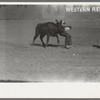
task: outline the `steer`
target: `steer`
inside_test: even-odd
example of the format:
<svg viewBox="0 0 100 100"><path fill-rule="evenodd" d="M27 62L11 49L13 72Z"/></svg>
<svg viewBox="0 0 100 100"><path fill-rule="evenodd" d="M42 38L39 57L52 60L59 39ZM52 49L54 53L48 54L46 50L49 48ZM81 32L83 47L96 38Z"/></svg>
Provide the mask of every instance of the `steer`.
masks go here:
<svg viewBox="0 0 100 100"><path fill-rule="evenodd" d="M32 45L33 45L37 37L40 35L40 39L43 45L43 47L44 47L48 46L49 38L50 36L54 36L52 37L56 36L57 37L57 41L59 44L59 39L58 34L61 36L65 37L65 48L67 44L66 45L66 40L68 35L65 33L65 25L64 27L62 24L63 21L61 20L56 20L56 23L52 22L48 22L42 23L37 24L35 32L35 36L34 36ZM43 40L43 39L46 34L47 36L47 43L45 44ZM69 28L71 27L67 26L66 27L70 27Z"/></svg>
<svg viewBox="0 0 100 100"><path fill-rule="evenodd" d="M61 20L59 23L59 21L56 23L51 22L41 23L37 24L35 32L35 35L33 39L33 43L32 43L33 45L35 41L38 36L40 35L40 39L43 45L43 47L49 46L48 45L50 35L51 36L55 37L56 35L57 39L57 43L59 43L59 39L58 35L61 31L63 27L61 27L62 25L61 24ZM43 39L46 34L47 36L47 42L45 46L45 44L43 40ZM57 20L56 19L56 21L57 21Z"/></svg>

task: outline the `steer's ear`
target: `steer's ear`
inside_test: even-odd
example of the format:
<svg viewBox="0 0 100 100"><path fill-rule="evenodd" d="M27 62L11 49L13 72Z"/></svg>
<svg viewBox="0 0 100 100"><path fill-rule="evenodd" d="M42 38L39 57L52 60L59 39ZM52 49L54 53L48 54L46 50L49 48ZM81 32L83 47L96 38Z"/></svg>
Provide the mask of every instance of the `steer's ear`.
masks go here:
<svg viewBox="0 0 100 100"><path fill-rule="evenodd" d="M61 23L62 23L62 21L59 17L58 21Z"/></svg>
<svg viewBox="0 0 100 100"><path fill-rule="evenodd" d="M61 25L62 24L62 20L60 20Z"/></svg>
<svg viewBox="0 0 100 100"><path fill-rule="evenodd" d="M59 22L57 21L59 20L55 19L56 22Z"/></svg>
<svg viewBox="0 0 100 100"><path fill-rule="evenodd" d="M55 19L56 22L59 20Z"/></svg>
<svg viewBox="0 0 100 100"><path fill-rule="evenodd" d="M59 20L55 19L56 22L59 22Z"/></svg>

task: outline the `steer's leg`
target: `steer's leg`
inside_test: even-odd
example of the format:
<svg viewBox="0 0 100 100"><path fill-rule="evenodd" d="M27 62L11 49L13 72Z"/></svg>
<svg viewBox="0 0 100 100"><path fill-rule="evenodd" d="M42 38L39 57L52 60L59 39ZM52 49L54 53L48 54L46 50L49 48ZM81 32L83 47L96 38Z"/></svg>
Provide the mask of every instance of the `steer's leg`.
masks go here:
<svg viewBox="0 0 100 100"><path fill-rule="evenodd" d="M30 45L34 45L34 43L36 39L39 35L40 34L35 34L34 38L33 39L33 43Z"/></svg>
<svg viewBox="0 0 100 100"><path fill-rule="evenodd" d="M59 39L58 35L56 36L57 40L57 44L59 44Z"/></svg>
<svg viewBox="0 0 100 100"><path fill-rule="evenodd" d="M42 34L40 35L40 39L44 48L46 47L44 41L43 42L43 37L46 35Z"/></svg>
<svg viewBox="0 0 100 100"><path fill-rule="evenodd" d="M46 46L48 46L50 35L48 32L47 37L47 41Z"/></svg>
<svg viewBox="0 0 100 100"><path fill-rule="evenodd" d="M38 28L39 27L36 27L34 39L33 37L33 43L30 45L34 45L34 43L36 39L39 35L40 34Z"/></svg>

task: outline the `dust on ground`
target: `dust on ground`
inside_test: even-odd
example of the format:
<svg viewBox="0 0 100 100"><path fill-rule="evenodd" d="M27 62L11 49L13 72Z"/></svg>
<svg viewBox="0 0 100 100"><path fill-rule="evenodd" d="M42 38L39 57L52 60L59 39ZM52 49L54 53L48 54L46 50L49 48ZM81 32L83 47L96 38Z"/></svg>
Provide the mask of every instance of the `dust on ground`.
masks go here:
<svg viewBox="0 0 100 100"><path fill-rule="evenodd" d="M40 45L39 44L32 46L28 45L24 45L5 42L0 42L0 79L3 80L14 80L36 82L68 82L72 81L73 82L77 81L82 82L99 82L100 80L100 49L92 46L87 45L89 46L73 45L74 46L70 49L66 49L62 46L64 45L50 45L46 48L44 48Z"/></svg>

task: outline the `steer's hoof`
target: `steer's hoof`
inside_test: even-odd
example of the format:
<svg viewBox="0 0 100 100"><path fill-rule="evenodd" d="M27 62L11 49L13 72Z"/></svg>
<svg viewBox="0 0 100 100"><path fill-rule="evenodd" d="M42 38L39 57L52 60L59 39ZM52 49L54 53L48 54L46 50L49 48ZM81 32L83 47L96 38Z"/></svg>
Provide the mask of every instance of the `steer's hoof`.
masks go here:
<svg viewBox="0 0 100 100"><path fill-rule="evenodd" d="M33 43L29 45L33 46L35 44Z"/></svg>
<svg viewBox="0 0 100 100"><path fill-rule="evenodd" d="M57 43L58 44L60 44L59 40Z"/></svg>
<svg viewBox="0 0 100 100"><path fill-rule="evenodd" d="M46 47L48 47L48 44L46 44Z"/></svg>
<svg viewBox="0 0 100 100"><path fill-rule="evenodd" d="M70 47L69 46L65 46L66 49L70 49Z"/></svg>
<svg viewBox="0 0 100 100"><path fill-rule="evenodd" d="M46 48L46 45L43 45L44 48Z"/></svg>

